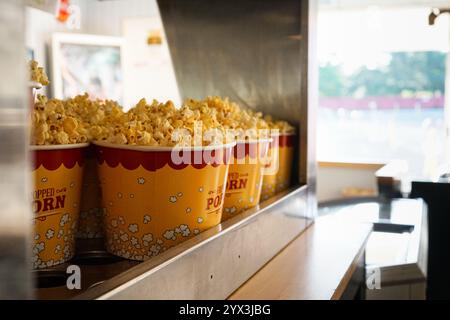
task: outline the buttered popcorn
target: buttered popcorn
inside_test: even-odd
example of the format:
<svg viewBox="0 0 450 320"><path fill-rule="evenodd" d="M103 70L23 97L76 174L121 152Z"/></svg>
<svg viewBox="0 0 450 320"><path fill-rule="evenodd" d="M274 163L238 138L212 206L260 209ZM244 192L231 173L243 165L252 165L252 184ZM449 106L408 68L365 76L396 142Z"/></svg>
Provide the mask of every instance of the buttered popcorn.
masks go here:
<svg viewBox="0 0 450 320"><path fill-rule="evenodd" d="M127 121L126 115L123 111L121 106L116 102L112 100L91 100L86 92L84 95L79 95L71 99L65 100L65 105L67 112L75 117L84 124L87 130L88 140L105 140L109 137L111 133L109 129L112 125Z"/></svg>
<svg viewBox="0 0 450 320"><path fill-rule="evenodd" d="M107 129L106 123L120 122L124 114L120 106L115 101L110 101L90 100L86 93L67 100L51 99L47 99L45 96L39 95L37 101L31 114L31 121L32 125L31 134L31 145L53 145L83 143L93 140L105 140L110 134Z"/></svg>
<svg viewBox="0 0 450 320"><path fill-rule="evenodd" d="M164 103L153 100L150 104L144 99L140 100L135 106L127 112L123 112L122 108L117 102L110 100L103 101L90 99L87 93L67 100L49 99L39 95L31 116L32 125L31 136L31 144L36 145L70 144L94 141L103 141L115 144L150 146L204 146L225 143L241 138L241 132L244 132L245 138L256 139L260 136L258 129L279 129L281 133L290 133L294 131L294 127L287 122L274 120L269 116L264 117L262 113L241 107L230 100L217 97L208 97L200 102L192 99L186 101L181 108L176 108L170 100Z"/></svg>
<svg viewBox="0 0 450 320"><path fill-rule="evenodd" d="M43 67L39 67L38 62L32 59L29 63L30 80L41 84L46 87L49 83L49 82L48 78Z"/></svg>
<svg viewBox="0 0 450 320"><path fill-rule="evenodd" d="M198 109L194 110L186 105L178 109L174 105L171 101L165 103L161 103L155 100L150 104L143 98L134 108L130 109L120 121L105 124L107 130L110 134L105 140L110 143L121 144L151 146L176 146L211 145L222 141L223 134L221 134L223 129L216 117L216 112L210 108ZM206 137L201 133L213 130L217 130L219 134ZM197 132L200 139L199 141L194 141L197 129L202 132Z"/></svg>
<svg viewBox="0 0 450 320"><path fill-rule="evenodd" d="M87 129L81 121L74 115L66 112L65 104L62 100L54 99L48 100L45 96L39 95L33 111L32 110L31 117L32 126L31 133L31 145L38 145L70 144L88 142L88 133Z"/></svg>
<svg viewBox="0 0 450 320"><path fill-rule="evenodd" d="M276 129L280 130L280 133L293 133L296 129L286 121L274 120L270 115L263 116L262 112L257 112L248 108L244 108L226 98L225 99L215 96L211 96L201 101L197 101L192 99L187 100L185 104L194 109L211 108L216 110L218 120L225 129L242 130L246 130L246 138L259 138L258 130L265 129Z"/></svg>
<svg viewBox="0 0 450 320"><path fill-rule="evenodd" d="M185 104L194 110L199 110L210 109L214 110L216 117L222 126L226 129L242 129L246 130L251 129L264 129L269 128L262 118L262 113L256 113L248 109L242 108L237 104L231 101L227 98L223 99L219 97L207 97L206 99L199 101L192 99L187 100Z"/></svg>
<svg viewBox="0 0 450 320"><path fill-rule="evenodd" d="M270 129L277 129L279 130L281 134L288 134L295 133L295 127L290 124L286 121L278 120L273 119L273 117L267 114L264 118Z"/></svg>
<svg viewBox="0 0 450 320"><path fill-rule="evenodd" d="M274 120L269 116L264 117L262 113L241 107L228 99L223 99L219 97L209 97L200 101L192 99L187 100L179 110L171 101L162 104L154 99L150 105L144 98L134 107L121 117L109 122L105 122L104 132L108 133L107 137L102 139L108 142L118 144L157 146L173 146L177 145L188 146L199 145L204 146L229 142L240 138L256 139L261 137L259 129L266 129L266 138L269 129L279 129L281 134L294 132L295 128L285 121Z"/></svg>

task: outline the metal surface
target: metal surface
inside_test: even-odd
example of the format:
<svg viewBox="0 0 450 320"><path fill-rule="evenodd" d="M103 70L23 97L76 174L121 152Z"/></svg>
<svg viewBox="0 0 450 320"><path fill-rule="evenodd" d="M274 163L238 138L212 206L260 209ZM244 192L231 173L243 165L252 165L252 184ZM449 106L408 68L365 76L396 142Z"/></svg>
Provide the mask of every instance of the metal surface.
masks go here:
<svg viewBox="0 0 450 320"><path fill-rule="evenodd" d="M316 181L317 173L316 150L316 112L318 105L319 84L318 75L318 64L316 51L317 43L316 31L317 25L318 1L310 0L303 0L302 2L302 37L303 39L300 56L301 60L301 73L304 78L301 87L301 115L299 133L300 131L300 140L298 161L299 169L299 182L308 184L308 217L314 218L317 214Z"/></svg>
<svg viewBox="0 0 450 320"><path fill-rule="evenodd" d="M307 207L306 197L307 193L307 186L294 190L290 190L267 201L259 208L252 209L173 248L154 258L139 264L120 274L93 287L76 297L78 299L225 299L284 247L313 221L305 218Z"/></svg>
<svg viewBox="0 0 450 320"><path fill-rule="evenodd" d="M160 10L167 36L176 74L182 97L202 98L208 95L227 96L243 105L287 119L298 122L302 116L300 107L301 61L299 57L301 48L301 1L283 1L233 0L226 1L218 0L194 0L190 1L176 0L159 0Z"/></svg>
<svg viewBox="0 0 450 320"><path fill-rule="evenodd" d="M27 238L30 233L31 221L31 208L28 201L28 165L26 153L27 139L26 111L27 102L24 36L24 7L22 1L12 0L5 0L0 2L0 61L0 69L3 75L0 79L0 202L0 299L18 299L31 297L31 285L26 258L28 254L27 245Z"/></svg>

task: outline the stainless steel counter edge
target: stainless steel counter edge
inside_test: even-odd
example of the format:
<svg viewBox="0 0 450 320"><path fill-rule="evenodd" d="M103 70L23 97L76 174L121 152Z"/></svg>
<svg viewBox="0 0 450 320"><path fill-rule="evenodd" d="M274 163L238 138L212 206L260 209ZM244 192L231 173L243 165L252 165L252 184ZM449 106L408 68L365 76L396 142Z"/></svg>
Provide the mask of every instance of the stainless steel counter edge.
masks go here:
<svg viewBox="0 0 450 320"><path fill-rule="evenodd" d="M249 210L165 252L87 290L74 299L225 299L246 281L274 256L312 223L316 214L314 207L308 205L309 188L305 185L285 192L263 203L258 207Z"/></svg>

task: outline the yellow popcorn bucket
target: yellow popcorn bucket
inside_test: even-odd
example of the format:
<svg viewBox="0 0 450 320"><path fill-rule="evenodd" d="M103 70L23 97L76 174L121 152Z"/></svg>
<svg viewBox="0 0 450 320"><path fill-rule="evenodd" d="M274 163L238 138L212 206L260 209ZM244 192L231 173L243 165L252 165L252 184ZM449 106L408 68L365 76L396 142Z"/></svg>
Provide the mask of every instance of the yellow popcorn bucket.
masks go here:
<svg viewBox="0 0 450 320"><path fill-rule="evenodd" d="M141 261L157 255L169 248L203 231L220 223L222 213L229 162L234 144L206 147L177 148L118 145L96 141L96 148L102 197L102 203L105 208L104 221L107 251L123 258Z"/></svg>
<svg viewBox="0 0 450 320"><path fill-rule="evenodd" d="M29 147L32 153L34 186L32 197L32 206L34 213L33 223L34 227L32 254L32 269L39 269L46 268L66 262L73 257L75 250L75 237L79 212L84 159L84 153L88 144L36 146Z"/></svg>
<svg viewBox="0 0 450 320"><path fill-rule="evenodd" d="M270 143L272 139L266 139L264 140L249 141L243 142L238 142L233 149L232 157L232 162L229 169L224 205L224 209L222 215L222 222L241 212L258 205L260 200L264 167Z"/></svg>
<svg viewBox="0 0 450 320"><path fill-rule="evenodd" d="M97 162L95 154L95 147L91 145L90 147L86 149L85 158L85 165L83 177L83 182L81 196L80 214L79 215L77 238L82 239L98 239L104 237L103 218L103 209L101 205L101 194L100 185L98 177Z"/></svg>
<svg viewBox="0 0 450 320"><path fill-rule="evenodd" d="M294 152L295 134L280 134L278 135L273 135L273 140L269 148L268 157L272 160L266 165L264 174L261 198L264 201L278 193L287 189L290 185Z"/></svg>

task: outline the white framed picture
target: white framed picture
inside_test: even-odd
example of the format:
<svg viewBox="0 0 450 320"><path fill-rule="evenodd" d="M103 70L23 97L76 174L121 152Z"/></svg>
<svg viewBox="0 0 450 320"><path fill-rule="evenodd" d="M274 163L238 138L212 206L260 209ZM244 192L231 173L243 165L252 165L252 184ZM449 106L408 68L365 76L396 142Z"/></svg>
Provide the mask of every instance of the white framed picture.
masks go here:
<svg viewBox="0 0 450 320"><path fill-rule="evenodd" d="M114 37L69 33L56 33L52 35L51 52L51 80L54 98L63 99L87 92L92 99L111 99L123 104L124 100L123 71L123 39L119 37Z"/></svg>

